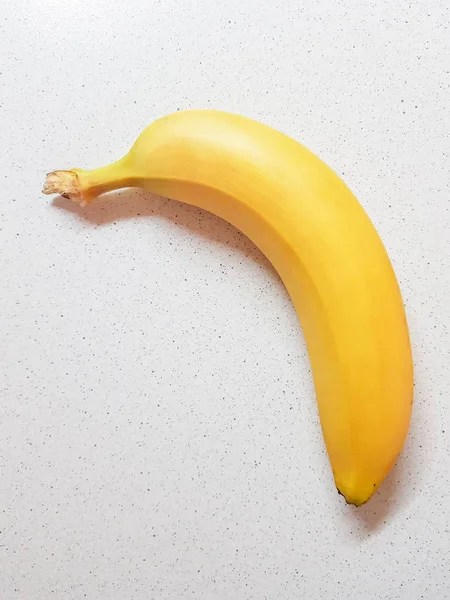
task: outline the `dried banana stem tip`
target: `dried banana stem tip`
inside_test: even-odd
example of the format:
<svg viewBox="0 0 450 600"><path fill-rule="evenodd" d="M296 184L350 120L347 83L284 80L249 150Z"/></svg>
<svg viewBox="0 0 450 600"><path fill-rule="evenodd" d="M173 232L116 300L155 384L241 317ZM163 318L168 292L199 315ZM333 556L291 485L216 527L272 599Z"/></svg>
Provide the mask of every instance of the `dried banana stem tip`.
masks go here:
<svg viewBox="0 0 450 600"><path fill-rule="evenodd" d="M65 170L58 170L48 174L42 191L45 194L59 194L65 197L83 205L85 204L82 195L79 185L77 173L75 171Z"/></svg>

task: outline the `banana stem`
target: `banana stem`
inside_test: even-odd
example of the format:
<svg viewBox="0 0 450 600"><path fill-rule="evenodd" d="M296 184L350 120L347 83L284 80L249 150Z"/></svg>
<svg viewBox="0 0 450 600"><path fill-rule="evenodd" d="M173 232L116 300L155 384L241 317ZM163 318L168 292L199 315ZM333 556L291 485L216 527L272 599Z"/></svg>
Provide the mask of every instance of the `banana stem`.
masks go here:
<svg viewBox="0 0 450 600"><path fill-rule="evenodd" d="M96 169L90 170L74 169L53 171L47 175L43 190L43 194L53 194L58 193L65 197L70 199L82 206L86 206L101 194L134 185L133 179L130 175L126 159L126 157L109 165Z"/></svg>

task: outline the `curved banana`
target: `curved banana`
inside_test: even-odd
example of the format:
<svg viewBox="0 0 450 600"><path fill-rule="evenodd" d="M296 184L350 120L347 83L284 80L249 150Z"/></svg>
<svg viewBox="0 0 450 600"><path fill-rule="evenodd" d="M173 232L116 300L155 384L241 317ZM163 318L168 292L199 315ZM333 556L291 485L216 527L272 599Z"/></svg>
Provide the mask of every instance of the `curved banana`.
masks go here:
<svg viewBox="0 0 450 600"><path fill-rule="evenodd" d="M44 193L60 193L86 205L102 192L137 185L159 194L203 208L227 220L247 235L265 254L279 273L293 301L303 328L311 363L322 429L337 488L349 503L359 506L369 499L392 467L407 435L413 398L413 369L408 329L400 290L386 251L374 227L360 204L343 182L326 164L299 143L275 130L243 117L218 111L199 110L177 112L156 121L143 131L127 155L111 165L94 170L55 171L47 176Z"/></svg>

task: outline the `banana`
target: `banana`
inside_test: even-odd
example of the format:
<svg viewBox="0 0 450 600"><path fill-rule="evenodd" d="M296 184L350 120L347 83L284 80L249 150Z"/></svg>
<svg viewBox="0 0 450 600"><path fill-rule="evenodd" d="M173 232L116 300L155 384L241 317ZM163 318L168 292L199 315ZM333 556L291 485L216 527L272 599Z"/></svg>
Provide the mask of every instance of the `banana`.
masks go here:
<svg viewBox="0 0 450 600"><path fill-rule="evenodd" d="M94 170L56 171L48 175L43 192L47 194L59 193L85 205L103 192L134 186L206 209L228 221L248 236L270 260L280 275L291 297L303 329L311 365L322 431L336 486L347 502L359 506L370 498L393 466L407 436L413 400L413 366L408 328L400 290L386 250L367 214L343 181L317 156L293 139L263 124L238 115L211 110L187 110L168 115L154 122L142 132L127 155L113 164Z"/></svg>

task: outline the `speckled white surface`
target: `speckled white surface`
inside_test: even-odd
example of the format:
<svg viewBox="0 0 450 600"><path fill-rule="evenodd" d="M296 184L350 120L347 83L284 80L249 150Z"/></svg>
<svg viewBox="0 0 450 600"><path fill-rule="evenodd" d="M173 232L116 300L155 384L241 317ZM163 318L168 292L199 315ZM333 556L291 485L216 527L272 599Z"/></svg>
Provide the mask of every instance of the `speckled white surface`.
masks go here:
<svg viewBox="0 0 450 600"><path fill-rule="evenodd" d="M230 600L449 599L450 529L449 270L450 13L447 0L260 2L253 0L117 1L3 0L0 21L0 230L1 315L0 492L0 599L5 600L177 600L183 598ZM129 190L82 211L59 199L53 203L39 193L45 173L53 168L98 166L122 155L143 127L160 115L185 107L213 107L239 112L266 122L301 140L340 173L365 205L390 252L403 291L410 324L416 368L416 394L411 432L401 461L375 498L361 510L347 507L334 488L319 426L304 341L292 306L277 276L256 248L230 226L205 212Z"/></svg>

